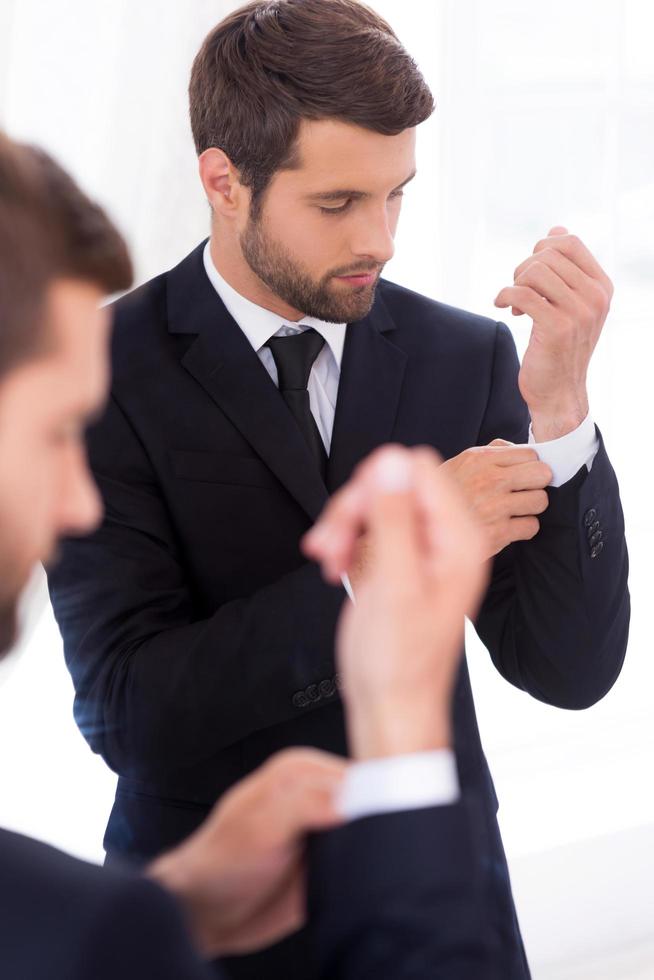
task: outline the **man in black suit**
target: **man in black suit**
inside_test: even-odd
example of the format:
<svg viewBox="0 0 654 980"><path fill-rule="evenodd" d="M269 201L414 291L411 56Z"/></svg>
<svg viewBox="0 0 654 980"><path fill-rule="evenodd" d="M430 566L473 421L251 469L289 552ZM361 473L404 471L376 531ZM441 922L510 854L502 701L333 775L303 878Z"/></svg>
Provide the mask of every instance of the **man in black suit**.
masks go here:
<svg viewBox="0 0 654 980"><path fill-rule="evenodd" d="M354 0L257 2L231 15L210 34L196 59L191 80L191 119L212 219L212 237L178 265L117 303L113 352L114 380L109 408L89 436L91 463L106 506L106 519L91 539L67 542L49 584L76 690L76 719L88 742L121 777L105 839L109 857L143 863L194 831L221 793L278 749L300 743L345 754L347 747L333 646L335 624L346 596L366 572L367 538L362 536L346 587L326 586L298 549L299 540L360 459L385 441L436 446L486 528L488 555L497 555L490 587L476 624L496 667L510 682L545 702L568 708L586 708L607 693L620 671L628 633L627 555L617 483L601 439L589 415L585 374L610 304L612 284L582 243L558 227L542 240L495 301L535 321L522 367L507 327L435 302L379 278L392 249L403 188L415 172L414 128L433 111L432 96L414 64L382 19ZM454 694L454 734L463 793L480 801L484 847L492 854L494 923L498 940L515 950L507 978L528 977L496 817L496 799L479 738L465 661ZM299 940L235 970L241 975L309 976Z"/></svg>
<svg viewBox="0 0 654 980"><path fill-rule="evenodd" d="M320 976L334 980L368 976L477 978L502 976L504 951L494 946L485 903L485 859L474 824L474 811L461 799L451 746L450 696L459 655L463 615L477 606L485 579L480 536L457 492L442 475L431 452L392 449L379 452L336 499L305 547L330 576L351 571L354 537L364 529L373 541L374 557L361 581L357 606L345 609L339 643L339 665L345 686L352 764L313 750L286 750L231 789L198 832L147 867L145 876L93 867L17 834L0 831L0 973L13 980L102 980L152 977L174 980L208 977L203 957L258 948L298 926L304 918L305 833L318 830L309 854L311 908ZM86 464L82 433L89 417L99 410L106 395L109 316L98 304L103 291L127 287L132 274L123 241L102 213L47 156L12 144L0 134L0 518L0 657L15 638L17 597L36 560L49 558L60 534L87 533L100 519L101 506ZM383 782L391 774L395 784L391 799ZM438 531L447 522L447 539Z"/></svg>

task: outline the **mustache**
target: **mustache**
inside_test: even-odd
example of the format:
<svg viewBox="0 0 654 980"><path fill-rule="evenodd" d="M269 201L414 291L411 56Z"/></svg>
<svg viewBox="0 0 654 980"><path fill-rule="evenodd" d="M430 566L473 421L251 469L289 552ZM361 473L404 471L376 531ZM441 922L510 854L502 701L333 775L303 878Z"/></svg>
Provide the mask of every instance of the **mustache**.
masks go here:
<svg viewBox="0 0 654 980"><path fill-rule="evenodd" d="M329 275L330 278L355 275L368 274L374 273L380 275L385 266L377 264L363 263L360 262L355 265L334 270Z"/></svg>

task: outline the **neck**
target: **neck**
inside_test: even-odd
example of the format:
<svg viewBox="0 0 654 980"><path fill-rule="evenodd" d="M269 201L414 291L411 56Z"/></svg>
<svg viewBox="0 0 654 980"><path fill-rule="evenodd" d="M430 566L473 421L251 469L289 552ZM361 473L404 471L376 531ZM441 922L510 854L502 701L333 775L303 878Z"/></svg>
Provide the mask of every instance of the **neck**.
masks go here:
<svg viewBox="0 0 654 980"><path fill-rule="evenodd" d="M266 285L253 271L245 261L239 248L219 243L218 237L212 233L210 244L210 252L213 263L224 280L243 297L256 305L274 313L283 319L292 322L297 322L303 317L304 313L295 309L270 290Z"/></svg>

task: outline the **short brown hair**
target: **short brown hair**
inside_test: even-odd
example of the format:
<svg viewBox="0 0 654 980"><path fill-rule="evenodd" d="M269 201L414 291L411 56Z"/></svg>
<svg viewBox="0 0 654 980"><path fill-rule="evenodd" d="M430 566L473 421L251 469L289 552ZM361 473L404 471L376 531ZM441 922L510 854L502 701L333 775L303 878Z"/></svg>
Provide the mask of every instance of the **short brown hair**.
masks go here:
<svg viewBox="0 0 654 980"><path fill-rule="evenodd" d="M44 303L47 286L54 278L72 278L91 283L107 294L128 289L132 282L132 267L127 247L122 237L101 208L86 196L67 173L47 154L40 149L17 144L0 132L0 377L19 362L36 354L44 337Z"/></svg>
<svg viewBox="0 0 654 980"><path fill-rule="evenodd" d="M189 88L191 125L198 155L211 146L224 150L256 201L277 169L295 165L293 150L301 121L335 118L387 135L395 135L428 119L434 108L433 97L421 73L388 24L379 15L357 0L255 0L228 16L209 33L194 61Z"/></svg>

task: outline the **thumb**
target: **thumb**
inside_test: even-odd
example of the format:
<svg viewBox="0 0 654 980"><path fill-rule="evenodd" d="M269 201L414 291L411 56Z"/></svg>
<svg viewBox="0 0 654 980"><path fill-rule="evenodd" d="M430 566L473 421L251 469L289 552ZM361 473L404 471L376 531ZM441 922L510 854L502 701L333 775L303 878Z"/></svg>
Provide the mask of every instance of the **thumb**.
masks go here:
<svg viewBox="0 0 654 980"><path fill-rule="evenodd" d="M497 438L493 440L487 445L490 447L507 447L515 445L515 444L509 441L505 440L501 438Z"/></svg>
<svg viewBox="0 0 654 980"><path fill-rule="evenodd" d="M562 236L569 234L568 229L563 226L553 226L548 233L547 237Z"/></svg>
<svg viewBox="0 0 654 980"><path fill-rule="evenodd" d="M308 832L333 826L343 821L338 806L339 793L347 768L346 760L318 750L304 749L288 749L280 752L269 760L260 771L261 791L259 806L260 813L265 812L265 822L269 835L283 845L287 845Z"/></svg>

